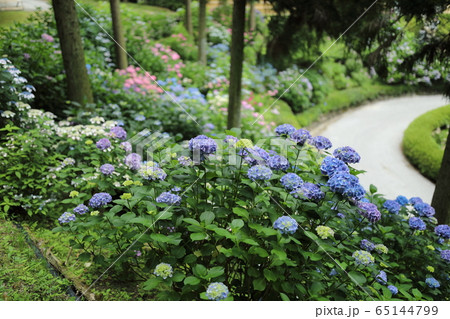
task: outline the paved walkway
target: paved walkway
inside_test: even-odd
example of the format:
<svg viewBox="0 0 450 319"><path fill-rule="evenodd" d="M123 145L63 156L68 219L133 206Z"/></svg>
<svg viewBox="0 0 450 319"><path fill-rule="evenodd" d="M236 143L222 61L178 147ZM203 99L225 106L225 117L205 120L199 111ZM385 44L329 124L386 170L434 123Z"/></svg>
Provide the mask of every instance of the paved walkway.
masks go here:
<svg viewBox="0 0 450 319"><path fill-rule="evenodd" d="M361 156L361 161L353 167L362 170L366 170L366 173L359 175L362 184L367 190L370 184L377 186L378 192L384 194L389 199L394 199L398 195L403 195L407 197L418 196L430 203L434 189L434 184L424 177L410 164L402 153L401 146L404 131L415 118L428 111L450 103L439 95L430 95L422 96L418 95L391 99L369 104L346 112L319 125L312 130L312 135L321 135L329 138L333 142L333 147L352 146Z"/></svg>
<svg viewBox="0 0 450 319"><path fill-rule="evenodd" d="M44 0L22 0L23 7L25 11L35 11L39 8L43 10L47 10L51 8L51 6L49 2Z"/></svg>

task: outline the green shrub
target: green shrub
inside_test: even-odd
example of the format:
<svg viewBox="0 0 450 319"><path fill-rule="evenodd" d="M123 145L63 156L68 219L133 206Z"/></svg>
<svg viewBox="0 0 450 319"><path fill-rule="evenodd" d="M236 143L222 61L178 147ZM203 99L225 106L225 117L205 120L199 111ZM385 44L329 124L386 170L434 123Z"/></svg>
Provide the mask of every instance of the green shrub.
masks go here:
<svg viewBox="0 0 450 319"><path fill-rule="evenodd" d="M405 155L413 165L417 167L422 174L431 180L436 181L442 160L444 151L432 136L434 130L443 126L450 124L450 105L449 105L430 111L420 116L413 121L404 132L403 143L403 151Z"/></svg>

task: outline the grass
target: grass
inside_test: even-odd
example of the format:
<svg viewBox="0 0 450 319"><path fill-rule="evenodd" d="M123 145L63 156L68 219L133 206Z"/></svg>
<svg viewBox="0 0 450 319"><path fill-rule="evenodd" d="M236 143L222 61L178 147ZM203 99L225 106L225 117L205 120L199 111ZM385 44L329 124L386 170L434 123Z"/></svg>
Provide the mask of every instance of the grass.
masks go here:
<svg viewBox="0 0 450 319"><path fill-rule="evenodd" d="M443 107L430 111L420 116L414 120L404 132L403 143L403 151L405 155L412 164L417 167L422 174L433 181L436 181L442 160L444 151L440 143L438 143L432 133L437 129L450 124L450 105L448 105Z"/></svg>
<svg viewBox="0 0 450 319"><path fill-rule="evenodd" d="M34 12L28 11L0 11L0 28L3 27L8 27L14 25L14 23L27 21L27 18Z"/></svg>
<svg viewBox="0 0 450 319"><path fill-rule="evenodd" d="M0 300L23 301L56 300L69 300L69 296L66 293L66 288L69 284L68 281L55 277L50 273L45 261L36 257L34 252L26 242L21 231L16 228L10 221L0 219Z"/></svg>

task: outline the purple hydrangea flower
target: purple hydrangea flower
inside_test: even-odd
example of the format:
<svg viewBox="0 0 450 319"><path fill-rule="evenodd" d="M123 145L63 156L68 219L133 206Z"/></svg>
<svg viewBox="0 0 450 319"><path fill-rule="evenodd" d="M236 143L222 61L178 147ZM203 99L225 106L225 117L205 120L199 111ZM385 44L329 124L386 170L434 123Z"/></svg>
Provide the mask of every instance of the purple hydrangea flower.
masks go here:
<svg viewBox="0 0 450 319"><path fill-rule="evenodd" d="M303 183L303 181L297 174L293 173L286 173L280 180L281 184L283 185L285 189L290 190L294 190L300 187Z"/></svg>
<svg viewBox="0 0 450 319"><path fill-rule="evenodd" d="M362 239L360 243L360 247L365 250L370 252L371 251L375 249L375 244L370 241L366 239Z"/></svg>
<svg viewBox="0 0 450 319"><path fill-rule="evenodd" d="M174 192L180 192L182 189L180 187L176 186L172 188L171 191Z"/></svg>
<svg viewBox="0 0 450 319"><path fill-rule="evenodd" d="M110 194L106 193L102 192L104 193L95 193L89 201L89 206L93 208L98 208L108 204L108 203L112 201L112 198Z"/></svg>
<svg viewBox="0 0 450 319"><path fill-rule="evenodd" d="M127 155L124 161L127 166L131 169L133 170L137 170L140 168L141 164L141 157L139 154L135 153L132 153Z"/></svg>
<svg viewBox="0 0 450 319"><path fill-rule="evenodd" d="M280 136L281 135L288 135L296 130L295 127L289 124L281 124L283 125L279 125L275 130L275 133Z"/></svg>
<svg viewBox="0 0 450 319"><path fill-rule="evenodd" d="M224 140L225 143L230 143L228 144L234 145L239 139L233 136L229 135L227 135Z"/></svg>
<svg viewBox="0 0 450 319"><path fill-rule="evenodd" d="M247 174L250 179L254 181L257 180L268 180L270 179L272 175L272 171L269 167L261 165L255 165L249 169Z"/></svg>
<svg viewBox="0 0 450 319"><path fill-rule="evenodd" d="M268 159L269 161L270 155L265 150L257 146L252 147L254 148L247 148L247 149L251 156L247 156L244 158L246 162L248 162L250 166L261 164L259 165L265 164ZM246 150L242 150L239 152L244 152L248 154Z"/></svg>
<svg viewBox="0 0 450 319"><path fill-rule="evenodd" d="M100 166L100 172L104 174L105 175L111 175L113 173L115 169L113 165L109 164L104 164Z"/></svg>
<svg viewBox="0 0 450 319"><path fill-rule="evenodd" d="M79 205L73 209L73 212L81 215L87 213L89 210L89 208L83 204L81 204Z"/></svg>
<svg viewBox="0 0 450 319"><path fill-rule="evenodd" d="M184 156L182 156L177 159L180 165L185 167L190 166L192 166L194 164L190 157Z"/></svg>
<svg viewBox="0 0 450 319"><path fill-rule="evenodd" d="M384 285L387 284L387 275L385 271L381 270L376 277L376 281Z"/></svg>
<svg viewBox="0 0 450 319"><path fill-rule="evenodd" d="M366 218L371 222L374 223L380 220L381 218L381 214L378 210L377 206L376 205L371 203L360 202L358 203L359 213Z"/></svg>
<svg viewBox="0 0 450 319"><path fill-rule="evenodd" d="M434 230L436 234L440 237L447 239L450 238L450 226L445 224L440 225L436 226Z"/></svg>
<svg viewBox="0 0 450 319"><path fill-rule="evenodd" d="M401 206L405 206L409 203L408 199L404 196L402 195L398 195L400 196L397 196L396 200Z"/></svg>
<svg viewBox="0 0 450 319"><path fill-rule="evenodd" d="M389 289L392 294L392 295L396 295L398 292L398 288L396 286L390 285L387 287Z"/></svg>
<svg viewBox="0 0 450 319"><path fill-rule="evenodd" d="M438 288L440 287L440 283L434 278L432 277L430 277L425 280L426 283L429 287L435 289L433 288Z"/></svg>
<svg viewBox="0 0 450 319"><path fill-rule="evenodd" d="M96 147L101 150L105 150L109 148L111 146L111 142L107 138L103 138L101 139L96 143Z"/></svg>
<svg viewBox="0 0 450 319"><path fill-rule="evenodd" d="M298 225L297 221L292 218L288 216L283 216L281 217L280 217L274 222L273 227L278 230L283 234L293 234L297 231Z"/></svg>
<svg viewBox="0 0 450 319"><path fill-rule="evenodd" d="M324 198L325 194L321 190L319 186L315 184L311 183L302 183L300 187L291 192L291 195L292 193L294 197L299 197L314 201L318 201Z"/></svg>
<svg viewBox="0 0 450 319"><path fill-rule="evenodd" d="M270 157L268 161L268 166L273 169L276 170L281 170L285 171L285 170L289 169L290 165L287 159L284 157L280 155L277 155Z"/></svg>
<svg viewBox="0 0 450 319"><path fill-rule="evenodd" d="M409 224L412 229L423 230L427 229L426 228L426 225L424 221L423 223L423 220L417 217L411 217L409 220Z"/></svg>
<svg viewBox="0 0 450 319"><path fill-rule="evenodd" d="M450 263L450 250L442 250L440 253L442 259L447 262Z"/></svg>
<svg viewBox="0 0 450 319"><path fill-rule="evenodd" d="M208 137L204 135L200 135L191 139L189 142L189 147L191 151L196 152L194 151L199 151L202 156L211 154L217 151L217 144L213 139Z"/></svg>
<svg viewBox="0 0 450 319"><path fill-rule="evenodd" d="M289 134L290 139L297 143L299 145L304 145L307 140L311 139L311 135L309 131L305 129L299 129Z"/></svg>
<svg viewBox="0 0 450 319"><path fill-rule="evenodd" d="M71 221L75 221L76 220L76 216L72 213L68 212L64 212L58 219L58 220L61 224L68 223Z"/></svg>
<svg viewBox="0 0 450 319"><path fill-rule="evenodd" d="M414 205L420 202L420 203L424 201L419 197L413 197L409 199L409 203L412 205Z"/></svg>
<svg viewBox="0 0 450 319"><path fill-rule="evenodd" d="M395 200L386 200L384 204L383 203L383 207L389 211L389 212L394 214L398 214L401 208L401 205Z"/></svg>
<svg viewBox="0 0 450 319"><path fill-rule="evenodd" d="M110 133L111 136L115 138L122 139L120 140L125 140L127 137L127 133L123 128L119 126L114 126L116 127L111 128Z"/></svg>
<svg viewBox="0 0 450 319"><path fill-rule="evenodd" d="M357 201L363 199L364 195L365 197L366 192L362 185L358 184L352 186L347 189L344 193L347 197L357 200Z"/></svg>
<svg viewBox="0 0 450 319"><path fill-rule="evenodd" d="M127 152L131 152L132 150L132 146L130 142L123 142L120 144L120 148L124 149Z"/></svg>
<svg viewBox="0 0 450 319"><path fill-rule="evenodd" d="M311 139L310 144L314 146L318 149L320 150L323 149L328 149L332 147L332 143L331 142L328 138L321 136L316 136Z"/></svg>
<svg viewBox="0 0 450 319"><path fill-rule="evenodd" d="M345 217L345 215L341 213L338 213L337 216L338 217L342 219L346 218Z"/></svg>
<svg viewBox="0 0 450 319"><path fill-rule="evenodd" d="M358 163L360 160L360 155L352 148L348 146L343 146L345 147L341 147L334 150L333 155L337 158L341 160L346 163Z"/></svg>
<svg viewBox="0 0 450 319"><path fill-rule="evenodd" d="M159 179L160 180L164 180L167 176L167 175L164 170L155 165L143 164L139 169L138 171L141 176L145 179L150 180L155 180Z"/></svg>
<svg viewBox="0 0 450 319"><path fill-rule="evenodd" d="M329 156L327 156L323 161L320 167L321 172L325 175L326 175L330 177L334 175L335 173L340 172L349 172L349 169L347 165L342 161L336 158Z"/></svg>
<svg viewBox="0 0 450 319"><path fill-rule="evenodd" d="M328 180L327 184L333 192L338 193L344 195L347 190L358 185L359 181L357 177L349 173L345 172L337 172Z"/></svg>
<svg viewBox="0 0 450 319"><path fill-rule="evenodd" d="M430 205L426 203L423 202L419 203L421 202L414 204L414 208L419 214L421 216L431 217L435 215L435 211L433 207Z"/></svg>
<svg viewBox="0 0 450 319"><path fill-rule="evenodd" d="M170 205L180 205L181 201L181 197L175 194L173 194L170 192L163 192L163 193L159 195L156 199L156 202L159 203L164 203Z"/></svg>

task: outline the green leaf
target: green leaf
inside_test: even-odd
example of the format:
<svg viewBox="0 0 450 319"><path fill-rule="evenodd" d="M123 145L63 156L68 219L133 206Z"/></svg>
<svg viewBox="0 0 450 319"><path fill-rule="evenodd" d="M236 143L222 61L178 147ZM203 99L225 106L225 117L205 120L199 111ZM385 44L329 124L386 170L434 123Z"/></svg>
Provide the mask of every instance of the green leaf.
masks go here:
<svg viewBox="0 0 450 319"><path fill-rule="evenodd" d="M276 249L272 249L271 252L272 254L277 256L279 260L286 260L287 256L286 252L285 252L281 250Z"/></svg>
<svg viewBox="0 0 450 319"><path fill-rule="evenodd" d="M178 259L184 257L186 253L186 249L184 247L180 246L176 247L174 247L171 251L171 255Z"/></svg>
<svg viewBox="0 0 450 319"><path fill-rule="evenodd" d="M238 230L244 226L244 221L240 219L234 219L231 223L231 228L234 230Z"/></svg>
<svg viewBox="0 0 450 319"><path fill-rule="evenodd" d="M200 226L200 224L197 220L190 218L183 218L183 221L189 224L193 225Z"/></svg>
<svg viewBox="0 0 450 319"><path fill-rule="evenodd" d="M242 242L250 245L257 246L259 245L256 241L250 238L246 238L242 240Z"/></svg>
<svg viewBox="0 0 450 319"><path fill-rule="evenodd" d="M249 252L251 254L255 254L263 258L265 258L269 256L268 252L264 249L260 247L250 247Z"/></svg>
<svg viewBox="0 0 450 319"><path fill-rule="evenodd" d="M191 276L184 278L184 284L187 285L192 285L194 286L199 284L200 283L200 279L196 277L192 276Z"/></svg>
<svg viewBox="0 0 450 319"><path fill-rule="evenodd" d="M418 289L414 288L415 289L411 289L413 290L411 291L415 298L416 297L417 299L421 299L422 298L422 294Z"/></svg>
<svg viewBox="0 0 450 319"><path fill-rule="evenodd" d="M78 256L78 259L81 261L86 262L84 261L89 261L91 259L91 255L89 253L85 252L84 252Z"/></svg>
<svg viewBox="0 0 450 319"><path fill-rule="evenodd" d="M120 205L116 205L110 209L110 213L115 214L121 211L124 208Z"/></svg>
<svg viewBox="0 0 450 319"><path fill-rule="evenodd" d="M208 273L206 277L207 279L214 278L218 277L224 274L224 268L219 266L215 267L214 267L210 269L209 269Z"/></svg>
<svg viewBox="0 0 450 319"><path fill-rule="evenodd" d="M367 280L365 276L361 273L356 271L350 271L348 274L352 280L357 282L359 285L364 284Z"/></svg>
<svg viewBox="0 0 450 319"><path fill-rule="evenodd" d="M265 277L268 281L275 281L277 280L277 276L270 270L271 269L265 268L263 272Z"/></svg>
<svg viewBox="0 0 450 319"><path fill-rule="evenodd" d="M204 240L207 236L207 234L205 233L192 233L191 235L190 233L190 238L194 241Z"/></svg>
<svg viewBox="0 0 450 319"><path fill-rule="evenodd" d="M173 282L179 282L184 281L182 280L186 277L185 276L182 272L176 272L174 273L172 278Z"/></svg>
<svg viewBox="0 0 450 319"><path fill-rule="evenodd" d="M282 301L290 301L289 297L285 294L284 293L280 293L280 298L281 296Z"/></svg>
<svg viewBox="0 0 450 319"><path fill-rule="evenodd" d="M109 238L105 237L103 237L97 240L97 245L99 246L103 246L111 242L112 242Z"/></svg>
<svg viewBox="0 0 450 319"><path fill-rule="evenodd" d="M234 207L233 209L233 213L245 219L246 220L250 219L249 218L249 214L248 211L243 208L239 207Z"/></svg>
<svg viewBox="0 0 450 319"><path fill-rule="evenodd" d="M196 264L193 268L193 272L196 277L198 277L202 278L206 277L207 273L208 273L206 267L201 264Z"/></svg>
<svg viewBox="0 0 450 319"><path fill-rule="evenodd" d="M377 187L375 185L371 184L370 183L369 189L371 194L373 194L377 192Z"/></svg>
<svg viewBox="0 0 450 319"><path fill-rule="evenodd" d="M266 282L264 278L258 278L253 280L253 285L254 289L260 291L264 291L266 287Z"/></svg>
<svg viewBox="0 0 450 319"><path fill-rule="evenodd" d="M156 277L148 280L144 283L142 288L145 290L152 290L158 286L163 280L161 277Z"/></svg>
<svg viewBox="0 0 450 319"><path fill-rule="evenodd" d="M214 220L215 216L216 215L212 212L208 211L204 212L200 215L200 221L204 222L206 224L204 225L209 225Z"/></svg>
<svg viewBox="0 0 450 319"><path fill-rule="evenodd" d="M321 282L315 281L315 283L314 281L310 287L310 293L317 296L324 288L324 287Z"/></svg>
<svg viewBox="0 0 450 319"><path fill-rule="evenodd" d="M173 215L173 213L165 210L160 212L156 215L155 220L166 220L170 219Z"/></svg>
<svg viewBox="0 0 450 319"><path fill-rule="evenodd" d="M314 241L318 241L319 238L313 233L308 231L305 231L305 235Z"/></svg>

